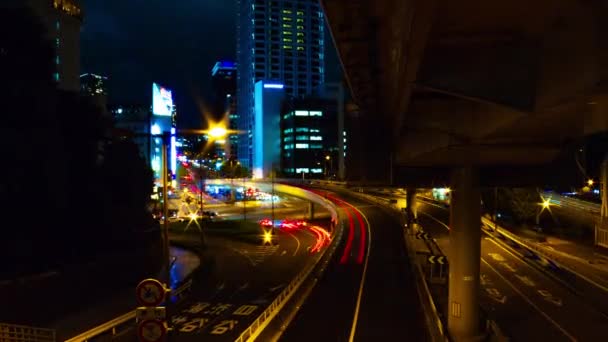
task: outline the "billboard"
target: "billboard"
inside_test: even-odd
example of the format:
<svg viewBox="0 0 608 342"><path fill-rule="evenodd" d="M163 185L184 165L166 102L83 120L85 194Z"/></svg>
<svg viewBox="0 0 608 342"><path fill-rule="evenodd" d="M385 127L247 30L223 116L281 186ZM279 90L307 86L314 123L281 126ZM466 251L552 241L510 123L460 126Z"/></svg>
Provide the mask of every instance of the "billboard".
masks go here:
<svg viewBox="0 0 608 342"><path fill-rule="evenodd" d="M156 83L153 83L153 114L163 116L171 116L173 112L173 105L172 92Z"/></svg>

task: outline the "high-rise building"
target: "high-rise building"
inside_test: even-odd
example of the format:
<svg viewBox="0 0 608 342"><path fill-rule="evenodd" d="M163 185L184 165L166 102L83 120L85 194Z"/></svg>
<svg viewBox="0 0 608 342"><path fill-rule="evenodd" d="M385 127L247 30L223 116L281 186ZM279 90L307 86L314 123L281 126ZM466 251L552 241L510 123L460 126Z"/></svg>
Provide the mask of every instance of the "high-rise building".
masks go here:
<svg viewBox="0 0 608 342"><path fill-rule="evenodd" d="M129 104L123 104L119 105L113 105L109 106L108 110L111 114L114 122L114 135L129 137L133 140L138 147L140 155L145 159L149 165L151 162L150 155L152 144L152 137L150 134L152 118L152 114L150 105Z"/></svg>
<svg viewBox="0 0 608 342"><path fill-rule="evenodd" d="M255 83L263 79L275 81L285 86L284 90L287 97L298 97L309 94L315 86L324 82L324 22L322 10L318 1L314 0L237 0L237 92L240 136L238 156L242 164L251 168L253 163L253 133L256 129L254 125L255 91Z"/></svg>
<svg viewBox="0 0 608 342"><path fill-rule="evenodd" d="M236 91L237 68L235 63L230 61L217 61L214 66L211 73L212 77L212 84L214 95L214 108L221 112L223 124L231 131L236 131L238 122ZM229 134L228 138L225 143L225 147L224 152L227 158L236 158L238 142L238 134Z"/></svg>
<svg viewBox="0 0 608 342"><path fill-rule="evenodd" d="M107 77L94 74L90 73L87 73L80 75L81 94L82 94L92 99L93 102L103 110L106 111L107 102L107 98L108 94L106 82L107 82Z"/></svg>
<svg viewBox="0 0 608 342"><path fill-rule="evenodd" d="M83 17L83 11L79 0L2 0L0 6L21 6L26 5L33 9L40 17L47 31L48 37L55 45L56 55L55 54L56 71L54 78L57 82L60 89L79 92L80 86L79 82L80 68L80 33Z"/></svg>
<svg viewBox="0 0 608 342"><path fill-rule="evenodd" d="M340 154L340 140L346 143L346 132L338 130L338 115L340 107L335 94L319 94L301 99L295 99L286 103L283 107L281 119L281 153L282 173L288 177L298 177L302 175L306 178L337 178L339 172Z"/></svg>
<svg viewBox="0 0 608 342"><path fill-rule="evenodd" d="M280 131L281 119L281 108L284 98L284 85L261 80L255 83L255 93L254 125L253 138L254 144L252 149L253 161L252 175L256 178L266 178L270 177L273 170L280 169L281 165L280 155L281 149L281 135Z"/></svg>

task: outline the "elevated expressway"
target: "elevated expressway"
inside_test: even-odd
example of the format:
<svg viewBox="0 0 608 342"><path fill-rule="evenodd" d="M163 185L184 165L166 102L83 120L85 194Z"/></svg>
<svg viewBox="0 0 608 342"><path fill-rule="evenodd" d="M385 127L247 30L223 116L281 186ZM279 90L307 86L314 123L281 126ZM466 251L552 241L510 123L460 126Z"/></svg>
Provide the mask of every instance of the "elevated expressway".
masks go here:
<svg viewBox="0 0 608 342"><path fill-rule="evenodd" d="M450 247L463 252L450 261L449 306L448 327L453 337L467 339L478 334L478 311L480 240L480 187L503 185L547 185L581 181L577 162L579 148L586 140L608 132L608 41L604 38L608 32L608 6L603 1L585 0L498 0L494 1L380 0L320 0L355 104L348 112L348 136L360 138L349 140L347 178L354 181L388 183L414 188L431 185L450 185L453 191L450 219Z"/></svg>

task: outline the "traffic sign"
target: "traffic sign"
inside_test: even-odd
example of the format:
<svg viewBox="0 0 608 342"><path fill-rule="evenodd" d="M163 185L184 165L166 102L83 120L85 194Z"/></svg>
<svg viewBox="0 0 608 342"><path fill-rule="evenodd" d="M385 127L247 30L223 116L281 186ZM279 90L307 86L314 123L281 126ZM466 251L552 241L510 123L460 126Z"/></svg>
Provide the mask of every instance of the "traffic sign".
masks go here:
<svg viewBox="0 0 608 342"><path fill-rule="evenodd" d="M430 237L428 233L423 232L419 232L417 233L416 234L416 238L419 239L423 239L428 240Z"/></svg>
<svg viewBox="0 0 608 342"><path fill-rule="evenodd" d="M162 341L165 337L167 332L167 328L164 322L157 320L145 320L139 324L138 329L138 335L139 341L144 342L158 342Z"/></svg>
<svg viewBox="0 0 608 342"><path fill-rule="evenodd" d="M138 322L149 320L158 320L162 321L166 319L166 307L140 307L136 309L136 318Z"/></svg>
<svg viewBox="0 0 608 342"><path fill-rule="evenodd" d="M433 264L437 263L441 265L445 264L446 261L445 256L441 256L431 255L426 259L432 264Z"/></svg>
<svg viewBox="0 0 608 342"><path fill-rule="evenodd" d="M137 285L136 290L136 298L139 305L149 307L155 307L164 302L166 294L166 290L163 284L159 281L155 279L150 278L142 281Z"/></svg>

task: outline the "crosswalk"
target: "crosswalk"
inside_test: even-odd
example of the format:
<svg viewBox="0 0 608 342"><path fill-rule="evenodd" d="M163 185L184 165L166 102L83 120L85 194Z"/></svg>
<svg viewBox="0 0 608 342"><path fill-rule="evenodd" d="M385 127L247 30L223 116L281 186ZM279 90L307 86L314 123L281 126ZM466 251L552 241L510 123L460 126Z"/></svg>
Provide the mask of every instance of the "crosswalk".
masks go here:
<svg viewBox="0 0 608 342"><path fill-rule="evenodd" d="M272 255L278 250L279 246L277 245L259 245L251 249L241 250L237 251L245 256L246 256L253 266L256 266L264 261L267 257Z"/></svg>

